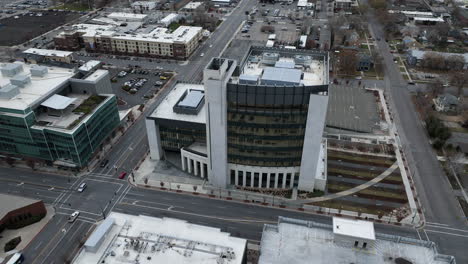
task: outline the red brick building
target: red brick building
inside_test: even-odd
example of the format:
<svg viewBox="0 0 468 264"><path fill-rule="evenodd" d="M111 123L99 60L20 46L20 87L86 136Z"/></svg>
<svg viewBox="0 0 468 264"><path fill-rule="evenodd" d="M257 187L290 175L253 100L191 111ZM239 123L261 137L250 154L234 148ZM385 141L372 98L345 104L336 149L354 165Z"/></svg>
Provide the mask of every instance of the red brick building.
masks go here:
<svg viewBox="0 0 468 264"><path fill-rule="evenodd" d="M43 201L39 200L31 199L18 196L0 194L0 232L7 228L12 229L18 228L37 222L45 216L47 212L45 207Z"/></svg>

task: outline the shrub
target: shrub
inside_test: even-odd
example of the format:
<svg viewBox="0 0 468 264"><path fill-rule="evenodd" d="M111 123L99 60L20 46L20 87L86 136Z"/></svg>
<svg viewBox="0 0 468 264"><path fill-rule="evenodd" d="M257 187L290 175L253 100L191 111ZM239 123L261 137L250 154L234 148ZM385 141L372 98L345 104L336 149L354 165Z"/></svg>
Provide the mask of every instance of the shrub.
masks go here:
<svg viewBox="0 0 468 264"><path fill-rule="evenodd" d="M45 215L46 214L39 214L41 215L36 215L29 217L27 217L23 218L23 220L15 222L6 226L7 229L18 229L32 224L40 221Z"/></svg>
<svg viewBox="0 0 468 264"><path fill-rule="evenodd" d="M21 237L19 236L17 237L16 237L7 242L4 247L4 252L7 252L12 250L16 248L16 247L21 241Z"/></svg>

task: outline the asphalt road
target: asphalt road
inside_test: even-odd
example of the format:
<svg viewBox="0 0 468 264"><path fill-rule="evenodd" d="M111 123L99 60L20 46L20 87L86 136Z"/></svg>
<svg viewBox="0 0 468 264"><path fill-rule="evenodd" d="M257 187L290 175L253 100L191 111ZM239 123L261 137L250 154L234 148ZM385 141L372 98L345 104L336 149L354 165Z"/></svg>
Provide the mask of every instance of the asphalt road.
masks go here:
<svg viewBox="0 0 468 264"><path fill-rule="evenodd" d="M105 159L109 159L108 168L99 168L80 178L50 175L27 170L9 169L0 169L0 192L41 199L56 208L56 215L29 245L24 251L28 263L64 263L71 258L96 222L112 211L161 217L174 217L187 220L194 223L218 227L234 235L254 240L260 240L263 224L276 222L277 216L285 216L331 224L331 219L324 216L284 210L167 192L134 188L125 180L118 179L117 175L122 171L131 172L141 158L148 151L144 118L140 118L113 147ZM442 253L455 255L459 263L468 263L468 255L465 248L468 241L468 230L462 225L454 206L453 199L448 201L445 197L452 197L446 189L447 184L437 171L428 171L435 165L440 170L436 162L426 157L433 155L432 150L427 151L427 140L419 123L410 118L403 117L401 123L409 140L404 137L405 142L413 142L409 146L415 147L414 154L424 157L415 164L419 167L428 166L416 176L419 191L422 195L424 205L429 207L427 214L429 222L424 229L418 230L381 224L375 226L377 232L399 235L433 241L437 243ZM244 12L254 5L256 1L242 1L237 9L220 26L204 46L194 53L187 65L178 65L177 80L200 81L203 68L212 57L218 56L245 17ZM398 72L387 68L387 90L398 104L403 104L397 113L415 113L408 101L407 90ZM172 87L168 87L161 92L155 103L145 111L145 115L150 113ZM73 223L67 223L66 218L75 210L81 211L80 217ZM76 192L76 187L83 181L88 182L88 188L82 193ZM383 52L388 52L388 46L384 43L378 43ZM387 65L395 65L389 56L384 56ZM431 192L434 203L428 203L427 194ZM434 212L440 212L445 216L440 216ZM377 27L376 34L382 34ZM414 135L420 139L413 141ZM376 27L374 23L370 23L371 27ZM424 175L424 182L419 175ZM213 48L208 46L213 42Z"/></svg>

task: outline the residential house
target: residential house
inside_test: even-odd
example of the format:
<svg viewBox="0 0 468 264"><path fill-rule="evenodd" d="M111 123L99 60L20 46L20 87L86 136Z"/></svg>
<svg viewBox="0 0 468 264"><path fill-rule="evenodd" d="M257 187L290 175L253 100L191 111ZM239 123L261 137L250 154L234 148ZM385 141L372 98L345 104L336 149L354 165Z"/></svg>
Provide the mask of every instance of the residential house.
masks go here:
<svg viewBox="0 0 468 264"><path fill-rule="evenodd" d="M448 93L444 93L444 94L438 96L434 99L433 100L436 111L441 112L457 111L459 103L459 101L457 97Z"/></svg>

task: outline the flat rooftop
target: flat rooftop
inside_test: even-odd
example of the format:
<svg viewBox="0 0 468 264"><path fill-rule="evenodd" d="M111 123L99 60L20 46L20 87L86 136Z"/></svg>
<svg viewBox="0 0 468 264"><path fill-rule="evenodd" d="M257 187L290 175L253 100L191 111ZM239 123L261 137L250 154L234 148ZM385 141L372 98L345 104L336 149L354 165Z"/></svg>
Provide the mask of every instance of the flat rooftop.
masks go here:
<svg viewBox="0 0 468 264"><path fill-rule="evenodd" d="M361 238L371 240L375 240L374 226L373 222L367 221L359 220L344 218L333 217L333 230L334 234L342 235L345 236Z"/></svg>
<svg viewBox="0 0 468 264"><path fill-rule="evenodd" d="M201 84L192 84L178 83L168 94L164 99L157 107L154 111L150 116L152 118L156 118L189 122L195 123L206 124L206 118L205 107L204 105L196 115L190 114L183 114L174 112L173 108L177 103L184 93L189 89L193 91L199 90L200 91L204 91L204 86Z"/></svg>
<svg viewBox="0 0 468 264"><path fill-rule="evenodd" d="M352 245L348 247L344 246L343 243L335 243L335 239L332 226L308 221L280 217L277 225L272 225L268 224L264 226L261 243L261 253L258 264L265 264L304 263L311 263L312 258L314 264L343 263L361 263L384 264L394 264L396 258L403 258L409 261L413 264L449 264L454 257L439 254L432 242L376 233L376 238L374 246L366 250L361 249L357 250Z"/></svg>
<svg viewBox="0 0 468 264"><path fill-rule="evenodd" d="M240 74L247 76L257 76L259 81L258 85L300 85L311 86L328 84L328 62L326 53L316 53L292 50L273 48L264 48L252 47L243 64L240 66L241 70ZM239 82L239 78L234 78L231 80L235 83Z"/></svg>
<svg viewBox="0 0 468 264"><path fill-rule="evenodd" d="M10 212L19 208L21 208L40 201L41 200L38 200L27 198L20 196L10 195L4 194L0 194L0 219L2 219Z"/></svg>
<svg viewBox="0 0 468 264"><path fill-rule="evenodd" d="M368 92L361 88L349 86L334 85L330 85L328 94L329 98L326 121L327 130L329 128L360 133L371 133L380 128L380 121L379 110L376 99L372 92Z"/></svg>
<svg viewBox="0 0 468 264"><path fill-rule="evenodd" d="M28 54L33 54L42 56L59 57L67 57L72 55L74 53L69 51L54 50L48 49L43 49L31 48L24 51L23 52L23 53Z"/></svg>
<svg viewBox="0 0 468 264"><path fill-rule="evenodd" d="M81 250L73 263L78 264L100 263L117 264L135 263L146 264L155 263L200 264L242 264L247 241L244 239L232 237L229 233L221 232L219 228L215 228L193 224L186 221L172 218L158 218L141 215L137 216L112 212L108 217L114 219L114 223L107 233L103 241L95 253Z"/></svg>
<svg viewBox="0 0 468 264"><path fill-rule="evenodd" d="M30 71L31 67L35 64L27 64L20 62L14 62L23 65L23 71L20 73L31 77L31 82L26 84L24 87L19 88L19 94L10 99L0 99L0 107L5 108L23 111L30 107L39 103L47 98L54 93L54 91L67 82L75 73L73 69L62 68L58 67L47 67L48 71L43 77L35 76L31 76ZM0 88L10 83L11 77L0 75ZM4 66L6 64L0 64L0 67Z"/></svg>
<svg viewBox="0 0 468 264"><path fill-rule="evenodd" d="M145 14L137 14L131 13L117 12L113 12L115 13L111 13L106 17L116 19L131 19L142 20L146 18L148 16Z"/></svg>

